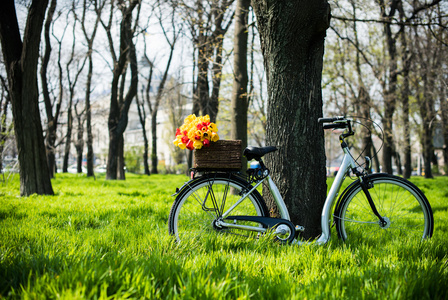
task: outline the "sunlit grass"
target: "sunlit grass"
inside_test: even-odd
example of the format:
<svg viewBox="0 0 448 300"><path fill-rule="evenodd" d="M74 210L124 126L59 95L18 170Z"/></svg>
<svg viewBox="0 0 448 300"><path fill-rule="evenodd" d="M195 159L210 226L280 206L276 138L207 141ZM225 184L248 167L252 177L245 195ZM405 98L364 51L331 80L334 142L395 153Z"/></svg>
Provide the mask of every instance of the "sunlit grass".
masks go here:
<svg viewBox="0 0 448 300"><path fill-rule="evenodd" d="M127 181L106 181L101 176L95 180L81 176L58 174L52 183L56 196L36 196L20 199L17 178L0 187L0 297L34 299L60 298L65 299L113 298L118 299L133 298L170 299L176 298L205 299L324 299L332 298L366 299L442 299L448 297L448 178L440 177L433 180L413 178L413 182L424 190L434 210L435 227L433 239L425 241L396 241L386 244L365 243L358 241L344 243L338 240L333 228L331 242L325 245L283 246L264 238L256 240L237 237L219 236L202 241L177 243L168 234L167 223L169 211L174 199L171 194L187 180L186 176L163 175L139 176L127 174Z"/></svg>

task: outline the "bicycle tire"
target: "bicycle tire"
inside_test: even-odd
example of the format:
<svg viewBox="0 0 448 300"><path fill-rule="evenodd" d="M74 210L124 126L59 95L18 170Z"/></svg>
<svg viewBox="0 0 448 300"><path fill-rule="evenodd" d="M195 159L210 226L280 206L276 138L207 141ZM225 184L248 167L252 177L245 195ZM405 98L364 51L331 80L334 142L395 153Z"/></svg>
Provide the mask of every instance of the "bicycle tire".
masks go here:
<svg viewBox="0 0 448 300"><path fill-rule="evenodd" d="M334 219L339 238L343 240L358 240L364 242L372 242L374 243L391 241L397 238L401 243L406 240L411 241L415 239L420 240L431 237L433 233L434 223L433 215L431 207L424 193L416 186L412 183L400 177L387 174L374 174L368 176L368 181L374 185L368 190L378 211L381 216L386 218L387 224L382 226L379 221L378 217L374 214L361 187L359 180L353 183L345 189L336 206L334 214Z"/></svg>
<svg viewBox="0 0 448 300"><path fill-rule="evenodd" d="M206 240L210 235L225 234L231 234L256 237L257 233L245 230L222 228L218 228L214 222L240 198L240 191L246 191L251 187L245 180L238 176L231 173L226 173L220 174L212 173L200 177L187 182L179 192L171 209L169 217L169 233L176 237L176 241L191 240ZM232 211L231 216L239 215L258 216L266 217L269 216L269 211L261 195L255 190ZM238 221L238 224L249 225L247 221ZM252 226L260 226L262 225L251 223Z"/></svg>

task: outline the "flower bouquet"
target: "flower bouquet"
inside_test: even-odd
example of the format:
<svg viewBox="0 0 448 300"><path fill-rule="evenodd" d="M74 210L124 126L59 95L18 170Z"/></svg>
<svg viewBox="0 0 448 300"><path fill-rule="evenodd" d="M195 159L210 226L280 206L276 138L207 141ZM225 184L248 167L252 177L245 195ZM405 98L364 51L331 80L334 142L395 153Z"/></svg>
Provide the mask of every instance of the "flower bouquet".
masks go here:
<svg viewBox="0 0 448 300"><path fill-rule="evenodd" d="M219 140L218 131L216 124L210 122L210 118L208 115L197 117L193 114L185 118L184 123L181 127L176 129L176 137L173 143L177 146L182 149L187 149L191 150L196 149L200 149L203 147L209 147L211 142L215 142Z"/></svg>

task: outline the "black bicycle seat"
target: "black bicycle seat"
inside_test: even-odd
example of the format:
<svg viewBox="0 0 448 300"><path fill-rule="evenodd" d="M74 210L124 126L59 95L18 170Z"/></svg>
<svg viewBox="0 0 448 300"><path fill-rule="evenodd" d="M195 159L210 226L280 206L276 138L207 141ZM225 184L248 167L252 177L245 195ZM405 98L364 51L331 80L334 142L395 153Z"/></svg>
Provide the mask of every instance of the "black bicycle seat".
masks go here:
<svg viewBox="0 0 448 300"><path fill-rule="evenodd" d="M247 159L249 161L253 159L257 160L257 161L261 159L264 155L274 151L279 150L274 146L257 147L249 146L243 151L243 157L244 155Z"/></svg>

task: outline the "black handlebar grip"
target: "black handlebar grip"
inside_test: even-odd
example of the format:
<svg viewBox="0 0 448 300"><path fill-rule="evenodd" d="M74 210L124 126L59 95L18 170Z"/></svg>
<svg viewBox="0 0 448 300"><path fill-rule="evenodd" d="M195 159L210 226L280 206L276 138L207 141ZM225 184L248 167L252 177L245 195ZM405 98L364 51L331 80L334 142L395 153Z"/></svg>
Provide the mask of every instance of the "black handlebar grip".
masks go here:
<svg viewBox="0 0 448 300"><path fill-rule="evenodd" d="M318 121L318 123L330 123L334 121L334 118L319 118Z"/></svg>
<svg viewBox="0 0 448 300"><path fill-rule="evenodd" d="M339 117L323 118L319 118L318 121L320 123L331 123L335 121L342 120L345 118L341 116L337 116Z"/></svg>
<svg viewBox="0 0 448 300"><path fill-rule="evenodd" d="M323 129L343 129L347 128L347 125L344 123L334 123L336 124L331 124L323 125Z"/></svg>

